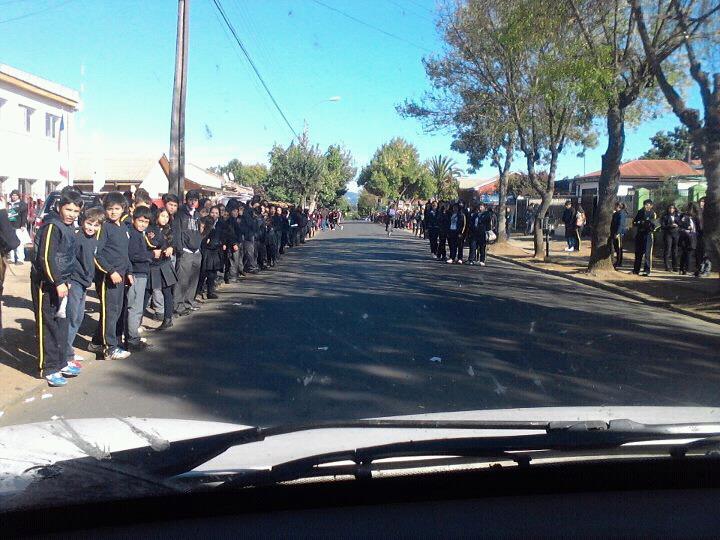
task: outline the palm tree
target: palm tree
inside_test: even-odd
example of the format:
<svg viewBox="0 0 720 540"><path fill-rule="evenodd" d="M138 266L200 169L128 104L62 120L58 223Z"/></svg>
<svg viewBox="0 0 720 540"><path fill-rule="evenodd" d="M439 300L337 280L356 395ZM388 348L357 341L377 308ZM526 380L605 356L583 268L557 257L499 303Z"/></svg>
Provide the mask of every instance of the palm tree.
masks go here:
<svg viewBox="0 0 720 540"><path fill-rule="evenodd" d="M448 156L439 155L432 158L428 164L428 168L436 183L436 190L437 198L441 200L451 200L457 198L458 186L457 178L462 172L453 159Z"/></svg>

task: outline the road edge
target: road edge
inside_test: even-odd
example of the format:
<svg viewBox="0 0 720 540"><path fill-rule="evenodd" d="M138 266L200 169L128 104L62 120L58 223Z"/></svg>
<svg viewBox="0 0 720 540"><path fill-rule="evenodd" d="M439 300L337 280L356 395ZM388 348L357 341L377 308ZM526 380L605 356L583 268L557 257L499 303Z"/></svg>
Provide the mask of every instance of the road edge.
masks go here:
<svg viewBox="0 0 720 540"><path fill-rule="evenodd" d="M709 323L718 325L720 323L717 319L674 305L669 301L660 300L631 290L621 286L613 285L579 277L570 275L559 271L538 267L535 265L514 259L506 256L488 253L489 257L534 271L562 278L571 281L624 296L653 307L659 307Z"/></svg>

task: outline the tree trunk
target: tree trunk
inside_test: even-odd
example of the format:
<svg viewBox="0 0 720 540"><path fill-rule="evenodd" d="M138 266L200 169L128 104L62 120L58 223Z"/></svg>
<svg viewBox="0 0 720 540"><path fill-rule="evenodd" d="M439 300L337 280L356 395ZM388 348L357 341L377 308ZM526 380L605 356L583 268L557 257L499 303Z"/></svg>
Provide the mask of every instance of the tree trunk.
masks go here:
<svg viewBox="0 0 720 540"><path fill-rule="evenodd" d="M554 189L547 189L541 193L541 205L535 218L534 235L534 257L542 260L546 260L545 248L543 231L542 229L543 221L551 205L554 191Z"/></svg>
<svg viewBox="0 0 720 540"><path fill-rule="evenodd" d="M707 183L706 204L703 212L704 222L704 229L703 233L705 246L708 255L717 261L720 256L720 109L716 106L714 111L709 107L705 107L705 147L702 156L702 162Z"/></svg>
<svg viewBox="0 0 720 540"><path fill-rule="evenodd" d="M507 242L506 227L506 203L508 183L507 180L507 171L500 173L498 183L498 194L499 198L498 209L498 232L496 241L498 244Z"/></svg>
<svg viewBox="0 0 720 540"><path fill-rule="evenodd" d="M625 142L624 121L625 110L617 105L613 105L608 108L606 119L608 134L608 142L606 151L602 157L602 165L600 177L598 183L598 193L597 208L593 217L593 223L591 245L591 253L588 268L589 272L613 269L612 260L612 240L610 236L611 221L617 194L620 176L620 167L623 155Z"/></svg>

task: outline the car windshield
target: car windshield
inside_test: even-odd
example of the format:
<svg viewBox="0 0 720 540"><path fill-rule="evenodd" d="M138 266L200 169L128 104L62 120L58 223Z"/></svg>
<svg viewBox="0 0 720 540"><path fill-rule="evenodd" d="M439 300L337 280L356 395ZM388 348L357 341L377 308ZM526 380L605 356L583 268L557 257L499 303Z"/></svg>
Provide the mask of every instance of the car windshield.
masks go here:
<svg viewBox="0 0 720 540"><path fill-rule="evenodd" d="M112 453L146 445L159 453L175 440L216 436L221 432L253 433L259 443L236 455L236 467L250 467L252 453L281 461L386 444L411 444L428 424L383 426L342 422L393 417L427 421L539 422L537 429L552 432L549 422L581 422L572 429L611 431L611 420L651 424L720 422L720 296L720 147L718 143L720 0L598 2L594 0L276 0L269 2L182 0L161 2L0 0L0 292L2 296L0 356L0 476L17 462L2 438L23 443L22 472L81 454L107 461ZM279 435L251 429L302 425L291 450L259 444ZM329 440L308 435L308 424L337 422ZM571 447L573 432L559 443L551 432L532 447ZM443 438L443 430L479 428L445 423L424 438ZM233 444L222 438L206 448L209 458ZM52 443L38 436L34 422L59 439Z"/></svg>

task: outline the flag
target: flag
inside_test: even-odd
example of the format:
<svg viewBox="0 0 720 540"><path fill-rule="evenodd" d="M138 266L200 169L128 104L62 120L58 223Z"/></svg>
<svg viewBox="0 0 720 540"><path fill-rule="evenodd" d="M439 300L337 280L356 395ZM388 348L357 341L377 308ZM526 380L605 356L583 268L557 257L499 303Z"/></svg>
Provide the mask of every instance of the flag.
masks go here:
<svg viewBox="0 0 720 540"><path fill-rule="evenodd" d="M58 151L60 154L60 159L59 174L67 180L69 180L69 173L66 165L64 165L64 161L62 151L61 149L63 133L65 129L64 118L64 114L61 118L60 126L58 133Z"/></svg>

